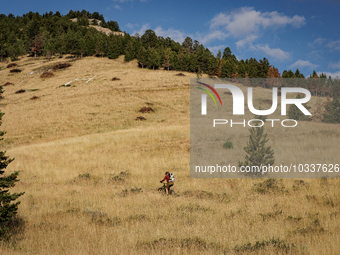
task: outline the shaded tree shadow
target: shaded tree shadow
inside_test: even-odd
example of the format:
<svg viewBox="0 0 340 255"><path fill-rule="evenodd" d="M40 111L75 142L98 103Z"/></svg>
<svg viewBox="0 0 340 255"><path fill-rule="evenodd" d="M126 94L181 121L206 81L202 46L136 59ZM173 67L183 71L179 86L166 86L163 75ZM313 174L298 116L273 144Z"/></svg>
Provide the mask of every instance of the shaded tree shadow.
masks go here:
<svg viewBox="0 0 340 255"><path fill-rule="evenodd" d="M1 236L0 235L0 240L1 242L14 245L16 242L22 240L23 238L26 226L26 222L22 217L18 216L13 216L9 221L0 223L0 230L5 230Z"/></svg>

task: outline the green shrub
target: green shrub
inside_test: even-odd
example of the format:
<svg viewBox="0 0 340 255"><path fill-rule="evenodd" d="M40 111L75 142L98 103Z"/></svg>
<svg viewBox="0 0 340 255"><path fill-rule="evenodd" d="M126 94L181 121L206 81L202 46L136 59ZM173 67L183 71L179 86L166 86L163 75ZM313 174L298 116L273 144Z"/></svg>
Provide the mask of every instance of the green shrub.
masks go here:
<svg viewBox="0 0 340 255"><path fill-rule="evenodd" d="M90 179L91 177L92 176L88 173L82 173L84 174L80 174L79 173L78 178L83 179Z"/></svg>
<svg viewBox="0 0 340 255"><path fill-rule="evenodd" d="M232 149L233 147L233 145L231 141L227 140L228 141L223 144L223 148L228 149Z"/></svg>

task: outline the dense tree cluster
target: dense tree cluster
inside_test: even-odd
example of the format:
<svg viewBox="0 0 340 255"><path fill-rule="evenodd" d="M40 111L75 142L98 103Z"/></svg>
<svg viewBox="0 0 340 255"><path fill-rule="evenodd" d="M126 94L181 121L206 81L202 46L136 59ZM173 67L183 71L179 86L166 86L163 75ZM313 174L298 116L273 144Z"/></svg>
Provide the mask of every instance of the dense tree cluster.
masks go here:
<svg viewBox="0 0 340 255"><path fill-rule="evenodd" d="M185 38L182 44L174 41L170 38L157 37L154 31L148 29L142 36L138 35L131 37L131 43L129 59L133 53L138 62L140 67L145 68L156 69L163 68L167 70L174 70L208 74L214 76L225 78L266 78L270 65L269 61L265 58L259 61L253 58L239 61L231 51L229 47L226 47L223 52L219 51L216 56L212 52L197 41L193 41L190 37Z"/></svg>
<svg viewBox="0 0 340 255"><path fill-rule="evenodd" d="M115 20L106 22L102 15L97 12L91 13L85 10L75 11L70 10L68 14L63 16L59 12L42 14L30 12L21 17L17 16L0 14L0 62L9 57L13 62L21 55L29 53L31 57L44 56L50 58L54 55L72 54L81 57L94 55L114 59L125 54L125 61L137 60L139 67L155 70L159 69L195 72L199 78L203 73L216 77L238 79L244 78L244 82L248 85L247 78L271 78L262 83L251 83L250 86L260 86L268 88L286 86L295 86L298 82L300 87L306 87L314 96L328 96L333 97L334 93L339 91L339 80L327 79L323 73L319 77L315 71L310 75L309 79L296 79L296 82L278 82L279 78L305 78L297 68L295 72L291 70L284 70L282 74L265 58L258 60L254 58L238 60L229 47L224 48L223 54L220 50L216 55L197 41L187 37L181 44L168 37L157 36L153 30L148 30L142 35L138 34L131 36L125 32L124 36L111 34L108 36L94 28L90 25L96 24L102 27L120 32L119 25Z"/></svg>
<svg viewBox="0 0 340 255"><path fill-rule="evenodd" d="M181 45L170 38L157 37L154 31L148 29L142 36L136 35L131 37L127 49L125 57L126 61L136 58L140 67L154 69L164 68L166 70L172 70L202 73L223 78L241 79L240 81L252 86L261 86L267 88L296 86L306 88L315 96L329 96L333 97L334 93L339 92L340 84L339 79L326 78L324 74L318 75L314 70L308 79L297 69L294 73L292 70L285 70L281 75L278 69L269 63L268 59L264 58L258 61L254 58L238 60L228 47L224 48L223 54L220 50L215 56L212 52L197 41L192 41L191 37L187 37ZM246 78L267 78L264 82L256 81L248 82ZM304 78L302 79L283 79L279 82L278 78Z"/></svg>
<svg viewBox="0 0 340 255"><path fill-rule="evenodd" d="M100 22L100 27L108 28L114 31L120 31L117 21L105 22L103 16L96 12L92 14L84 10L82 11L70 11L67 15L63 16L58 12L55 13L51 12L41 15L38 13L29 12L21 17L14 17L11 13L7 16L3 14L0 15L0 62L6 58L10 57L12 61L16 61L18 56L29 53L33 56L39 56L43 55L49 57L55 54L72 54L82 56L103 55L112 56L124 54L124 46L129 38L129 36L107 36L93 28L89 27L89 19L93 19L92 21ZM72 22L72 19L77 18L77 22ZM113 44L118 46L118 48L112 47Z"/></svg>
<svg viewBox="0 0 340 255"><path fill-rule="evenodd" d="M0 15L0 60L10 57L14 61L18 56L28 53L32 56L45 56L49 58L53 55L73 54L80 56L90 56L95 55L108 57L112 59L125 54L125 60L129 61L136 58L140 67L144 68L155 69L163 68L167 70L173 70L204 73L220 77L233 78L266 78L271 65L266 58L258 61L254 58L243 60L238 60L228 47L215 56L212 52L197 41L187 37L181 45L170 38L158 37L153 30L148 30L142 35L129 36L126 32L124 36L106 35L90 27L90 22L115 31L120 31L118 23L114 21L106 22L102 15L97 12L91 13L85 10L71 11L66 15L62 16L59 12L42 14L30 12L20 17L11 15Z"/></svg>

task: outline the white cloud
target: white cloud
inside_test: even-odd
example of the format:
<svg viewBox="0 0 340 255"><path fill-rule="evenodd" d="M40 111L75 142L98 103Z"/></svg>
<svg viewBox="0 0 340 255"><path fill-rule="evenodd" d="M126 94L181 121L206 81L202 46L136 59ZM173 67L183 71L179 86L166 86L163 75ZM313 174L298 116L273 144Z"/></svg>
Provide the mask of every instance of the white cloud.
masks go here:
<svg viewBox="0 0 340 255"><path fill-rule="evenodd" d="M219 13L218 15L214 17L211 21L210 28L213 29L221 26L225 26L229 24L230 22L230 15L227 15L223 13Z"/></svg>
<svg viewBox="0 0 340 255"><path fill-rule="evenodd" d="M149 23L144 24L141 28L138 29L139 25L137 23L133 24L131 22L124 26L130 29L135 29L132 33L133 35L137 33L141 36L145 33L146 30L151 29L154 31L157 36L161 36L165 38L168 37L177 42L182 43L186 37L187 35L179 30L178 30L171 28L165 30L160 26L159 26L154 29L151 28Z"/></svg>
<svg viewBox="0 0 340 255"><path fill-rule="evenodd" d="M159 26L153 31L155 32L157 36L161 36L165 38L168 37L169 37L175 41L181 43L182 43L186 37L185 33L182 32L178 30L172 28L166 29L168 30L164 30Z"/></svg>
<svg viewBox="0 0 340 255"><path fill-rule="evenodd" d="M336 72L331 73L333 72L329 72L325 71L327 72L317 72L318 75L321 75L322 73L326 75L327 79L330 75L332 78L340 78L340 71Z"/></svg>
<svg viewBox="0 0 340 255"><path fill-rule="evenodd" d="M209 31L208 34L205 35L196 33L197 39L200 43L205 44L206 44L211 41L218 40L224 40L227 36L228 38L228 34L225 33L221 31L217 30L211 30L213 31Z"/></svg>
<svg viewBox="0 0 340 255"><path fill-rule="evenodd" d="M124 26L130 29L132 29L139 26L137 23L133 24L131 23L129 23Z"/></svg>
<svg viewBox="0 0 340 255"><path fill-rule="evenodd" d="M135 29L132 33L133 35L137 33L141 36L142 35L143 35L146 30L150 29L150 25L147 23L148 24L144 24L138 31L136 30Z"/></svg>
<svg viewBox="0 0 340 255"><path fill-rule="evenodd" d="M323 56L322 58L323 54L323 51L321 50L317 50L309 52L306 55L307 58L314 61L314 62L318 61L317 62L324 60Z"/></svg>
<svg viewBox="0 0 340 255"><path fill-rule="evenodd" d="M340 69L340 61L337 63L333 63L329 64L329 67L332 68L336 69Z"/></svg>
<svg viewBox="0 0 340 255"><path fill-rule="evenodd" d="M242 37L247 36L251 34L255 34L261 29L265 29L270 27L274 29L287 25L291 25L298 28L305 24L306 22L304 17L296 15L292 17L289 17L275 11L273 12L263 12L257 11L252 7L243 7L229 14L220 13L211 20L210 29L216 29L221 27L230 34L236 37Z"/></svg>
<svg viewBox="0 0 340 255"><path fill-rule="evenodd" d="M259 37L255 35L250 35L248 36L244 39L242 39L237 42L236 43L237 48L241 48L248 44L252 44L253 41Z"/></svg>
<svg viewBox="0 0 340 255"><path fill-rule="evenodd" d="M282 61L291 58L290 54L278 48L271 48L267 45L263 46L259 45L253 45L254 41L259 38L264 31L269 28L273 30L290 25L296 28L303 26L306 22L304 17L296 15L292 17L290 17L276 11L270 12L255 11L253 7L242 7L228 14L224 13L220 13L213 18L210 22L211 35L219 35L219 37L210 36L214 39L224 39L228 36L232 36L240 39L235 43L238 49L249 45L249 49L257 51L260 50L266 54Z"/></svg>
<svg viewBox="0 0 340 255"><path fill-rule="evenodd" d="M336 50L340 50L340 40L336 41L330 41L326 46L332 49Z"/></svg>
<svg viewBox="0 0 340 255"><path fill-rule="evenodd" d="M108 10L108 11L112 9L113 8L118 10L122 10L122 9L121 5L117 5L120 4L122 4L136 1L139 2L144 2L148 0L112 0L112 2L110 6L105 9Z"/></svg>
<svg viewBox="0 0 340 255"><path fill-rule="evenodd" d="M315 44L319 44L319 45L323 43L326 39L322 38L318 38L316 39L315 39L313 43Z"/></svg>
<svg viewBox="0 0 340 255"><path fill-rule="evenodd" d="M114 2L123 3L132 2L135 0L111 0ZM139 0L137 1L143 2L147 1L145 0Z"/></svg>
<svg viewBox="0 0 340 255"><path fill-rule="evenodd" d="M317 67L319 66L314 64L313 64L309 61L305 61L300 59L298 60L293 64L288 67L292 69L299 68L301 68L308 67L312 69L316 68Z"/></svg>
<svg viewBox="0 0 340 255"><path fill-rule="evenodd" d="M266 54L280 61L288 60L291 57L289 53L282 50L278 48L271 48L267 45L263 46L259 45L255 45L255 46L251 45L250 48L251 49L256 50L260 50L264 52Z"/></svg>
<svg viewBox="0 0 340 255"><path fill-rule="evenodd" d="M207 47L209 50L215 54L217 54L217 53L219 49L222 53L223 51L226 46L224 45L219 45L217 46Z"/></svg>

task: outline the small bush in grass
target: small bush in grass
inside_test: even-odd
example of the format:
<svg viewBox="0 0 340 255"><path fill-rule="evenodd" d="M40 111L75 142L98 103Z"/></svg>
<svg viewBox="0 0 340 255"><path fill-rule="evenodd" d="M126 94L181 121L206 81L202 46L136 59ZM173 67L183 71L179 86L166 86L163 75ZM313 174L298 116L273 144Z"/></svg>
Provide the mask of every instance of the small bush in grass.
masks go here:
<svg viewBox="0 0 340 255"><path fill-rule="evenodd" d="M228 141L223 144L223 148L228 149L232 149L233 147L233 145L231 141L227 140Z"/></svg>
<svg viewBox="0 0 340 255"><path fill-rule="evenodd" d="M143 192L142 188L138 188L136 187L134 188L129 189L131 190L127 189L123 190L122 191L120 195L124 197L128 195L128 194L135 193L133 194L138 193L139 193Z"/></svg>
<svg viewBox="0 0 340 255"><path fill-rule="evenodd" d="M84 174L80 174L79 173L78 178L83 179L90 179L91 177L92 176L88 173L82 173Z"/></svg>
<svg viewBox="0 0 340 255"><path fill-rule="evenodd" d="M16 69L12 69L11 68L10 73L15 73L22 72L23 69L15 68Z"/></svg>
<svg viewBox="0 0 340 255"><path fill-rule="evenodd" d="M154 112L154 110L150 107L142 107L139 111L139 112L146 113Z"/></svg>
<svg viewBox="0 0 340 255"><path fill-rule="evenodd" d="M135 120L140 121L145 121L146 119L146 118L142 116L138 116Z"/></svg>
<svg viewBox="0 0 340 255"><path fill-rule="evenodd" d="M255 191L261 194L271 193L276 192L286 192L285 186L283 185L282 180L283 179L278 180L278 179L271 178L263 181L264 182L255 183L253 187Z"/></svg>
<svg viewBox="0 0 340 255"><path fill-rule="evenodd" d="M127 171L123 171L118 174L111 174L109 178L109 181L117 182L122 181L124 181L126 177L130 176L130 173L126 172Z"/></svg>
<svg viewBox="0 0 340 255"><path fill-rule="evenodd" d="M16 67L18 65L15 63L11 63L7 65L7 68Z"/></svg>
<svg viewBox="0 0 340 255"><path fill-rule="evenodd" d="M17 91L16 90L15 94L25 93L27 91L25 90L21 89Z"/></svg>
<svg viewBox="0 0 340 255"><path fill-rule="evenodd" d="M278 253L283 253L287 254L295 251L296 247L296 245L292 243L287 243L282 240L273 238L267 241L256 241L256 243L250 243L244 244L240 246L235 246L234 250L237 252L247 253L254 252L264 251L271 248L275 250Z"/></svg>
<svg viewBox="0 0 340 255"><path fill-rule="evenodd" d="M49 78L54 76L53 72L47 71L43 73L42 73L40 77L41 78Z"/></svg>
<svg viewBox="0 0 340 255"><path fill-rule="evenodd" d="M71 64L67 62L63 62L65 63L59 63L54 65L52 68L53 71L57 71L55 70L66 68L71 66Z"/></svg>

